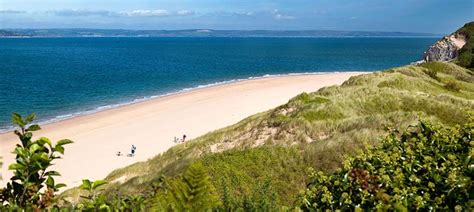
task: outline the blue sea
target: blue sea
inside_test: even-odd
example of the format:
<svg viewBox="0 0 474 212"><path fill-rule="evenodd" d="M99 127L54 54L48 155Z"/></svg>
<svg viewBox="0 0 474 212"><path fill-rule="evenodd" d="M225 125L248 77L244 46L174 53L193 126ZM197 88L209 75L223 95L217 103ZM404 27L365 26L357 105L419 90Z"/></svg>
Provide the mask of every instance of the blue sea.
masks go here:
<svg viewBox="0 0 474 212"><path fill-rule="evenodd" d="M312 73L354 71L374 71L407 64L419 60L424 50L437 40L435 38L16 38L12 39L0 39L0 132L10 129L10 118L12 111L26 114L34 112L38 115L40 122L49 122L98 111L155 97L234 80L297 73Z"/></svg>

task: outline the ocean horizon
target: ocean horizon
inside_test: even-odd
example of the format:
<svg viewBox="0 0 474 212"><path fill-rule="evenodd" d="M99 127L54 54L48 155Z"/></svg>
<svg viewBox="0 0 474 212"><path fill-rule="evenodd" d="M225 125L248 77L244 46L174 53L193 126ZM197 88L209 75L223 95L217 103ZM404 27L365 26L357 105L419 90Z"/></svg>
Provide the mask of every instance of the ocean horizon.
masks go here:
<svg viewBox="0 0 474 212"><path fill-rule="evenodd" d="M299 74L318 74L351 71L376 71L407 64L421 59L420 56L437 38L135 38L112 37L108 38L22 38L0 39L0 106L0 132L11 131L10 116L13 111L25 114L36 112L39 123L48 123L161 97L196 89L255 78Z"/></svg>

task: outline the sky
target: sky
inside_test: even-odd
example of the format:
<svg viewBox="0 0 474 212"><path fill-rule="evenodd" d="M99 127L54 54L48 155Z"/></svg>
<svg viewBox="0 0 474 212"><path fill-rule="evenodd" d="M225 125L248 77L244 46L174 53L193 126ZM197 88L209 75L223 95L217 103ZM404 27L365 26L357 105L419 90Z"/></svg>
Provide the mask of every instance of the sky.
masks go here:
<svg viewBox="0 0 474 212"><path fill-rule="evenodd" d="M90 28L113 29L165 29L169 30L186 29L271 30L339 30L362 31L388 31L442 33L449 33L455 30L467 22L474 20L474 0L299 0L191 0L0 0L0 28Z"/></svg>

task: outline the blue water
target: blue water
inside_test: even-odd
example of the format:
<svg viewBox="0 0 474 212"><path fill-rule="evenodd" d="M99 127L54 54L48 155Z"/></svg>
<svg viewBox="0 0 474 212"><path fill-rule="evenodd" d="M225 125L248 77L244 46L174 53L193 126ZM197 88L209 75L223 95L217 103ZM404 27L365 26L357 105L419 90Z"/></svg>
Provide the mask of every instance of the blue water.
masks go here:
<svg viewBox="0 0 474 212"><path fill-rule="evenodd" d="M129 102L147 97L161 95L199 86L229 80L268 75L313 72L356 71L378 70L403 65L419 59L425 49L437 39L433 38L33 38L25 39L0 39L0 130L6 130L10 125L10 114L15 111L24 114L35 112L41 121L54 120L106 108L110 106Z"/></svg>

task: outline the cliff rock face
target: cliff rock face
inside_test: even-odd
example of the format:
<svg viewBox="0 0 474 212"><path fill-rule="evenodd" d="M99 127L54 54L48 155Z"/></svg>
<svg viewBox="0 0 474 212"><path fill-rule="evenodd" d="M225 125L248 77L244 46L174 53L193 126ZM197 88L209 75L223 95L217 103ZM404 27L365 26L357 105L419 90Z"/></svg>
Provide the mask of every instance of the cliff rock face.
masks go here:
<svg viewBox="0 0 474 212"><path fill-rule="evenodd" d="M466 41L465 37L463 35L455 33L449 36L444 37L431 46L428 50L424 52L423 59L425 62L436 61L449 61L456 58L458 55L460 49L465 45Z"/></svg>

